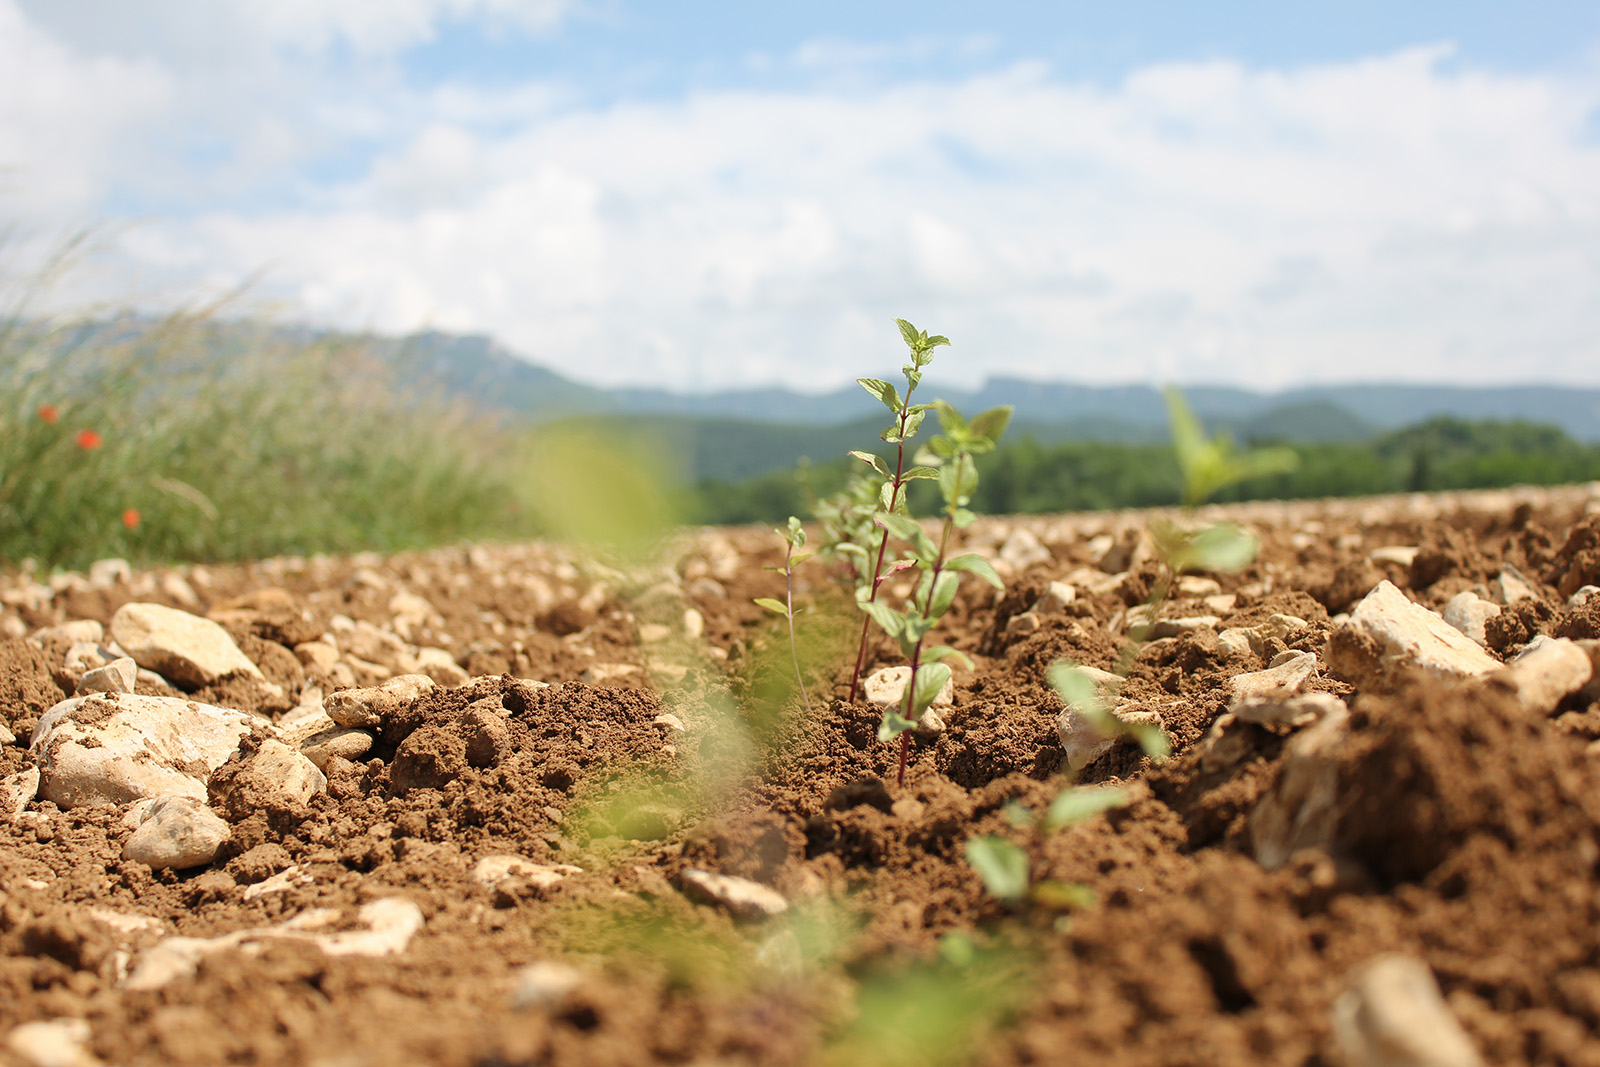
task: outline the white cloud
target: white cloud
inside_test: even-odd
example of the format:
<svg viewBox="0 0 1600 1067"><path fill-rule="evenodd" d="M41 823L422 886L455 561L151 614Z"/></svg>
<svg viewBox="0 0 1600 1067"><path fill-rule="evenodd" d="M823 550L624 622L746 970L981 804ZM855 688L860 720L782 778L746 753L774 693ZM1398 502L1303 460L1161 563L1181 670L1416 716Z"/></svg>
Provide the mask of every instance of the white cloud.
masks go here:
<svg viewBox="0 0 1600 1067"><path fill-rule="evenodd" d="M1003 373L1115 381L1170 376L1276 386L1320 378L1600 379L1600 151L1585 124L1600 101L1600 75L1513 76L1472 69L1439 46L1357 61L1272 71L1223 62L1152 65L1111 88L1072 82L1035 63L956 81L702 92L678 100L582 108L560 87L529 83L496 95L470 86L403 87L379 60L353 86L321 66L312 89L272 92L238 121L229 159L180 180L206 192L203 211L143 227L122 243L128 265L175 284L228 283L267 268L265 290L325 323L399 331L425 326L491 332L535 359L590 380L700 387L776 381L823 387L899 365L890 316L903 315L956 340L935 366L947 382ZM389 58L428 35L439 18L505 15L491 3L312 4L281 6L263 36L280 42L341 38ZM364 145L337 181L311 181L299 167L348 139ZM234 203L224 195L245 169L285 177L276 200ZM856 52L833 45L800 52L795 63L853 64ZM519 8L526 27L543 28L568 10L556 3ZM177 169L152 151L137 161L147 183ZM161 77L124 57L118 78ZM105 144L129 117L86 138Z"/></svg>

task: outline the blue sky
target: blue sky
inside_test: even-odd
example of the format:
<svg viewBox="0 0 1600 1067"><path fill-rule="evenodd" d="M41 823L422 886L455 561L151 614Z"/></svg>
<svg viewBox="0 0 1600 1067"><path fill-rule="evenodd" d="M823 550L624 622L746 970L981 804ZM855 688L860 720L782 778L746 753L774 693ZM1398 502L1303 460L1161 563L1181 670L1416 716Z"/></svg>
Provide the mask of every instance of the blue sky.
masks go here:
<svg viewBox="0 0 1600 1067"><path fill-rule="evenodd" d="M1343 380L1560 381L1600 385L1600 5L1589 3L905 3L649 3L615 0L0 0L0 222L16 223L7 261L17 270L75 226L98 226L98 252L48 297L59 305L172 306L249 285L245 305L328 326L398 333L426 327L490 334L533 360L586 381L696 389L778 383L822 389L898 366L893 315L952 336L939 376L968 385L992 374L1108 382L1231 382L1266 389Z"/></svg>

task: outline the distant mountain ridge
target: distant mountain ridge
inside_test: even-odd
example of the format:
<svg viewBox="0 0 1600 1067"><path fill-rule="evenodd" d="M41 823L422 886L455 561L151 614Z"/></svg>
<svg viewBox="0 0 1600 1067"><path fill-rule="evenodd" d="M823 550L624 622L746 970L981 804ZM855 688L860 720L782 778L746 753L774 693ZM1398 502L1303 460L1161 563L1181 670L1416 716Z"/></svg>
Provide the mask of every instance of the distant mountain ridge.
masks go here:
<svg viewBox="0 0 1600 1067"><path fill-rule="evenodd" d="M546 420L578 416L656 415L832 427L876 417L877 404L854 384L819 395L772 388L692 393L643 388L602 388L579 383L525 360L486 336L425 333L383 344L405 368L492 409ZM1471 420L1526 421L1555 425L1579 441L1600 442L1600 389L1565 385L1482 386L1358 383L1310 386L1273 393L1216 385L1183 386L1188 402L1209 427L1227 429L1244 440L1352 441L1442 415ZM1147 441L1165 439L1165 405L1159 388L1135 385L1098 386L997 376L975 390L939 388L931 380L923 389L968 411L1004 404L1015 405L1015 432L1030 432L1041 440ZM893 368L878 373L893 379Z"/></svg>

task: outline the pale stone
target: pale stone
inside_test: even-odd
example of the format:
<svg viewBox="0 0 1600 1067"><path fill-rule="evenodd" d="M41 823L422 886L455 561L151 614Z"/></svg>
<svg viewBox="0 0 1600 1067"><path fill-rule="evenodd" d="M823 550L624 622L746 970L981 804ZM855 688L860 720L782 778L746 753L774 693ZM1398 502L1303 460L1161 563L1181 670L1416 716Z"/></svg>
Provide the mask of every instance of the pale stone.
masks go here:
<svg viewBox="0 0 1600 1067"><path fill-rule="evenodd" d="M303 806L316 794L326 792L327 780L321 769L301 751L274 738L262 742L255 754L248 758L246 767L264 781L272 783L281 798Z"/></svg>
<svg viewBox="0 0 1600 1067"><path fill-rule="evenodd" d="M10 1030L6 1039L8 1049L30 1067L99 1067L103 1063L86 1048L91 1036L90 1024L85 1020L63 1018L36 1021L19 1025Z"/></svg>
<svg viewBox="0 0 1600 1067"><path fill-rule="evenodd" d="M342 690L329 695L324 702L324 709L335 723L348 727L377 727L387 715L391 715L410 704L433 689L436 683L429 677L422 675L401 675L386 680L380 686Z"/></svg>
<svg viewBox="0 0 1600 1067"><path fill-rule="evenodd" d="M1253 652L1251 636L1244 628L1229 628L1219 632L1218 637L1219 643L1231 657Z"/></svg>
<svg viewBox="0 0 1600 1067"><path fill-rule="evenodd" d="M653 723L664 726L675 732L681 733L686 732L686 726L678 716L670 713L662 713L654 717Z"/></svg>
<svg viewBox="0 0 1600 1067"><path fill-rule="evenodd" d="M338 922L341 914L336 909L317 909L302 913L278 926L244 930L212 938L169 937L142 954L124 986L135 991L157 989L176 979L194 975L200 959L211 953L237 947L249 952L262 943L277 939L295 940L310 943L329 955L380 957L402 953L425 921L420 908L407 899L392 897L371 901L358 909L357 917L368 929L336 932L318 932L318 928Z"/></svg>
<svg viewBox="0 0 1600 1067"><path fill-rule="evenodd" d="M159 797L144 809L142 820L122 849L123 858L144 864L154 869L185 869L209 864L231 833L228 824L197 799L185 796Z"/></svg>
<svg viewBox="0 0 1600 1067"><path fill-rule="evenodd" d="M1416 669L1439 678L1464 678L1481 676L1500 668L1501 664L1439 615L1409 600L1396 586L1384 580L1362 600L1346 622L1332 633L1327 650L1330 669L1336 674L1362 687L1390 688L1397 684L1400 674Z"/></svg>
<svg viewBox="0 0 1600 1067"><path fill-rule="evenodd" d="M687 896L700 902L720 906L739 919L754 920L773 918L786 912L789 906L787 900L775 890L750 880L696 869L687 869L680 876L680 881Z"/></svg>
<svg viewBox="0 0 1600 1067"><path fill-rule="evenodd" d="M127 560L119 558L110 558L93 561L88 568L88 579L90 587L99 590L110 590L120 583L126 583L132 578L133 572L131 565Z"/></svg>
<svg viewBox="0 0 1600 1067"><path fill-rule="evenodd" d="M1317 660L1315 654L1289 650L1279 663L1277 656L1269 669L1236 675L1229 682L1231 697L1235 703L1247 700L1288 697L1298 693L1316 670Z"/></svg>
<svg viewBox="0 0 1600 1067"><path fill-rule="evenodd" d="M1151 639L1158 639L1195 633L1209 629L1215 629L1222 621L1215 615L1203 615L1178 618L1158 619L1150 624L1147 636Z"/></svg>
<svg viewBox="0 0 1600 1067"><path fill-rule="evenodd" d="M1600 594L1600 587L1589 585L1585 585L1576 590L1568 599L1568 606L1579 607L1587 603L1590 598Z"/></svg>
<svg viewBox="0 0 1600 1067"><path fill-rule="evenodd" d="M583 681L589 684L600 685L641 671L642 667L632 664L616 664L595 664L583 671Z"/></svg>
<svg viewBox="0 0 1600 1067"><path fill-rule="evenodd" d="M1039 614L1031 610L1016 614L1009 619L1004 631L1009 635L1023 636L1034 633L1041 629L1042 625Z"/></svg>
<svg viewBox="0 0 1600 1067"><path fill-rule="evenodd" d="M1524 600L1537 599L1538 594L1532 583L1516 568L1507 563L1491 584L1491 593L1497 603L1506 606L1510 606Z"/></svg>
<svg viewBox="0 0 1600 1067"><path fill-rule="evenodd" d="M93 694L62 701L44 714L35 729L29 752L42 772L41 796L63 807L91 804L123 804L146 796L181 795L204 801L209 774L238 752L240 741L258 720L244 713L176 698L115 694Z"/></svg>
<svg viewBox="0 0 1600 1067"><path fill-rule="evenodd" d="M454 688L468 681L470 676L446 649L425 646L418 649L415 659L415 673L430 677L439 685L446 688Z"/></svg>
<svg viewBox="0 0 1600 1067"><path fill-rule="evenodd" d="M310 735L300 743L300 753L318 769L325 772L328 760L337 757L358 763L371 749L375 740L372 734L366 730L334 726L329 729Z"/></svg>
<svg viewBox="0 0 1600 1067"><path fill-rule="evenodd" d="M1369 551L1368 558L1375 564L1390 564L1405 568L1410 568L1420 550L1418 546L1384 546Z"/></svg>
<svg viewBox="0 0 1600 1067"><path fill-rule="evenodd" d="M27 626L19 616L7 613L0 616L0 636L11 638L21 638L27 634Z"/></svg>
<svg viewBox="0 0 1600 1067"><path fill-rule="evenodd" d="M1076 598L1076 587L1064 581L1051 581L1046 590L1029 610L1037 615L1043 616L1061 614Z"/></svg>
<svg viewBox="0 0 1600 1067"><path fill-rule="evenodd" d="M1205 598L1220 595L1222 591L1220 583L1216 579L1194 575L1183 575L1178 578L1174 588L1175 594L1180 597L1199 598Z"/></svg>
<svg viewBox="0 0 1600 1067"><path fill-rule="evenodd" d="M32 802L38 794L41 778L41 770L36 766L32 766L0 779L0 819L4 819L14 824L20 820L28 804Z"/></svg>
<svg viewBox="0 0 1600 1067"><path fill-rule="evenodd" d="M1481 1067L1483 1062L1463 1028L1441 995L1432 972L1425 963L1412 957L1389 955L1366 964L1356 973L1350 989L1333 1004L1332 1023L1336 1042L1346 1062L1361 1067Z"/></svg>
<svg viewBox="0 0 1600 1067"><path fill-rule="evenodd" d="M409 592L402 591L394 594L390 599L387 606L394 617L396 630L404 636L412 630L423 627L442 625L443 619L431 603L424 598Z"/></svg>
<svg viewBox="0 0 1600 1067"><path fill-rule="evenodd" d="M549 890L569 875L582 873L583 868L567 864L540 864L521 856L512 854L495 854L482 857L474 866L469 875L470 880L479 885L492 886L508 879L516 879L543 890Z"/></svg>
<svg viewBox="0 0 1600 1067"><path fill-rule="evenodd" d="M1014 530L998 550L998 558L1021 571L1035 564L1052 562L1053 556L1033 532L1025 528Z"/></svg>
<svg viewBox="0 0 1600 1067"><path fill-rule="evenodd" d="M705 620L703 614L697 609L691 607L685 609L682 614L682 625L685 635L692 640L698 640L703 636L705 629Z"/></svg>
<svg viewBox="0 0 1600 1067"><path fill-rule="evenodd" d="M1499 605L1483 599L1469 589L1453 596L1443 607L1442 616L1445 621L1480 646L1487 646L1486 624L1489 619L1499 615L1502 609Z"/></svg>
<svg viewBox="0 0 1600 1067"><path fill-rule="evenodd" d="M17 739L15 735L6 724L0 721L0 745L3 745L15 743Z"/></svg>
<svg viewBox="0 0 1600 1067"><path fill-rule="evenodd" d="M131 657L120 657L103 666L88 671L79 679L76 689L78 696L93 692L133 694L138 678L139 667Z"/></svg>
<svg viewBox="0 0 1600 1067"><path fill-rule="evenodd" d="M105 639L104 627L98 620L73 620L53 626L42 628L34 632L33 637L42 643L47 643L60 640L71 646L82 643L101 644Z"/></svg>
<svg viewBox="0 0 1600 1067"><path fill-rule="evenodd" d="M315 883L314 877L304 871L297 865L292 865L258 883L247 886L242 893L243 901L250 902L265 896L311 885Z"/></svg>
<svg viewBox="0 0 1600 1067"><path fill-rule="evenodd" d="M1338 788L1337 754L1348 733L1349 712L1336 709L1286 742L1279 778L1269 792L1259 802L1249 821L1252 845L1256 861L1269 870L1281 867L1301 848L1324 848L1331 839L1337 814Z"/></svg>
<svg viewBox="0 0 1600 1067"><path fill-rule="evenodd" d="M1104 595L1115 591L1127 577L1126 572L1107 574L1094 568L1078 568L1066 575L1063 581L1091 595Z"/></svg>
<svg viewBox="0 0 1600 1067"><path fill-rule="evenodd" d="M1202 598L1202 602L1208 612L1222 616L1234 611L1237 604L1238 595L1229 593L1213 595Z"/></svg>
<svg viewBox="0 0 1600 1067"><path fill-rule="evenodd" d="M1242 698L1231 704L1228 711L1242 721L1266 725L1283 725L1298 728L1332 715L1347 713L1348 709L1343 700L1329 693L1319 691L1284 697L1262 696Z"/></svg>
<svg viewBox="0 0 1600 1067"><path fill-rule="evenodd" d="M906 666L880 668L864 679L863 686L864 697L869 703L885 706L899 703L904 699L905 689L911 676L911 668ZM952 677L940 690L932 702L933 705L948 705L953 703L954 681Z"/></svg>
<svg viewBox="0 0 1600 1067"><path fill-rule="evenodd" d="M327 672L339 661L340 651L336 644L321 639L302 643L294 647L294 653L304 667L314 667Z"/></svg>
<svg viewBox="0 0 1600 1067"><path fill-rule="evenodd" d="M119 609L111 619L110 632L117 644L141 666L181 685L199 687L211 684L231 674L240 673L265 681L256 665L240 650L226 630L215 622L175 609L152 603L129 603Z"/></svg>
<svg viewBox="0 0 1600 1067"><path fill-rule="evenodd" d="M1590 681L1593 671L1588 652L1569 638L1553 639L1542 635L1536 638L1496 675L1506 680L1516 689L1519 703L1529 711L1546 714L1552 713L1565 697L1583 688Z"/></svg>
<svg viewBox="0 0 1600 1067"><path fill-rule="evenodd" d="M1080 772L1115 746L1120 736L1108 737L1097 728L1091 718L1069 704L1065 705L1058 719L1058 737L1062 746L1066 767L1072 773ZM1165 726L1158 712L1134 710L1130 705L1117 705L1111 708L1111 714L1124 726L1147 726L1159 729Z"/></svg>
<svg viewBox="0 0 1600 1067"><path fill-rule="evenodd" d="M523 967L518 973L510 997L510 1004L515 1010L538 1009L551 1009L559 1006L582 982L582 973L571 965L550 961L539 961Z"/></svg>
<svg viewBox="0 0 1600 1067"><path fill-rule="evenodd" d="M176 573L168 572L158 578L157 590L164 596L189 609L200 607L200 599L189 582Z"/></svg>
<svg viewBox="0 0 1600 1067"><path fill-rule="evenodd" d="M638 626L638 638L641 644L653 644L665 641L672 636L672 629L664 624L656 623L646 623Z"/></svg>

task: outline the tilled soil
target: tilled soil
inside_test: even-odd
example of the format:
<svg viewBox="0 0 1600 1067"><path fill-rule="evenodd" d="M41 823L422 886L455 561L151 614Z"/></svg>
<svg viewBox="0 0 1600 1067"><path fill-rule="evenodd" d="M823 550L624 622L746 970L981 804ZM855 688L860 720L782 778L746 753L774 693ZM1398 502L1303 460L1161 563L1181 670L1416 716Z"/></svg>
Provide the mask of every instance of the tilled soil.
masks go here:
<svg viewBox="0 0 1600 1067"><path fill-rule="evenodd" d="M1142 603L1157 572L1140 554L1138 513L984 520L967 532L968 547L1004 559L1005 594L971 582L936 636L971 655L939 732L914 739L905 784L895 782L898 744L877 741L878 708L844 702L857 627L820 562L802 568L802 629L815 637L806 701L792 688L788 641L751 597L783 595L780 540L766 530L699 530L653 570L607 568L551 546L476 546L383 558L275 560L244 566L0 579L0 721L16 739L0 747L0 778L27 768L34 723L77 684L68 639L43 628L110 617L126 601L159 602L220 620L277 688L224 682L188 696L281 721L338 688L405 672L419 647L445 648L468 680L435 689L382 727L361 762L330 758L327 792L302 805L261 800L229 765L212 777L212 803L232 833L209 868L158 872L121 856L129 831L118 808L30 803L18 821L0 811L0 1036L40 1020L82 1020L81 1064L1111 1063L1123 1065L1343 1063L1334 1006L1371 961L1393 953L1421 961L1486 1064L1600 1064L1600 779L1594 687L1532 712L1504 685L1420 679L1384 689L1319 669L1308 686L1349 702L1347 734L1314 752L1306 728L1226 718L1230 680L1295 649L1321 654L1338 619L1384 578L1435 611L1464 589L1509 603L1486 627L1488 650L1507 659L1538 636L1600 639L1600 598L1570 603L1579 587L1600 583L1600 486L1573 488L1230 508L1264 540L1257 563L1165 606L1163 618L1216 615L1220 622L1140 647L1122 695L1134 709L1158 713L1174 753L1158 765L1124 742L1088 765L1078 784L1126 783L1132 804L1050 833L1036 819L1065 787L1059 701L1045 674L1060 659L1116 672L1124 666L1127 612ZM160 985L132 980L158 942L270 928L327 908L332 930L360 930L364 905L397 897L417 904L424 923L397 954L335 954L309 938L243 938ZM1269 869L1260 858L1264 802L1295 788L1284 768L1298 745L1330 801L1321 836ZM1025 847L1034 885L1059 890L1010 907L992 896L965 857L966 841L989 833ZM790 905L779 917L743 918L688 893L690 869L738 876L777 890ZM471 877L483 856L575 866L562 877ZM1309 624L1244 648L1217 637L1278 615ZM1072 603L1016 621L1057 580L1074 581ZM342 655L336 666L294 650L327 633ZM900 662L880 640L871 667ZM140 692L174 694L145 675ZM8 1045L4 1062L38 1063ZM1396 1056L1390 1063L1471 1062Z"/></svg>

